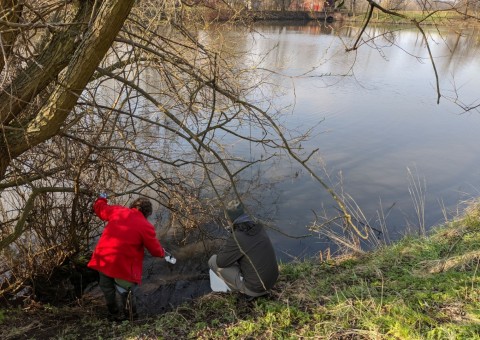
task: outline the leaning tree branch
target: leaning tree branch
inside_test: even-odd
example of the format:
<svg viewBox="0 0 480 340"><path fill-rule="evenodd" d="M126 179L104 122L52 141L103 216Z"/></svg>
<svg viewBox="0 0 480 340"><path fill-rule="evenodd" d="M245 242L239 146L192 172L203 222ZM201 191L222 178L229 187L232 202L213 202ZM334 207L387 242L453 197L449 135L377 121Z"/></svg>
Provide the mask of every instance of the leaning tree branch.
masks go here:
<svg viewBox="0 0 480 340"><path fill-rule="evenodd" d="M79 96L86 86L120 30L135 1L131 0L122 0L113 2L107 1L101 2L98 14L92 24L88 29L83 40L79 44L65 72L45 104L36 115L34 119L30 121L24 133L8 134L4 135L6 147L13 159L35 146L49 139L58 133L76 103ZM3 177L6 168L6 164L0 164L0 178Z"/></svg>
<svg viewBox="0 0 480 340"><path fill-rule="evenodd" d="M437 104L439 104L441 96L440 86L439 81L439 77L435 62L432 53L427 37L424 31L420 25L417 21L413 20L414 23L418 29L421 33L424 39L428 52L432 66L434 71L436 82L437 100Z"/></svg>
<svg viewBox="0 0 480 340"><path fill-rule="evenodd" d="M368 14L367 19L362 27L355 42L351 48L347 48L346 51L357 50L359 46L359 42L363 34L368 26L372 16L374 8L380 10L381 12L407 20L414 24L423 36L434 72L435 76L437 97L437 104L439 104L441 96L440 86L439 81L439 77L428 39L425 33L420 24L424 20L433 15L433 13L429 13L426 17L419 21L414 18L410 18L406 15L387 9L372 0L367 0L370 6Z"/></svg>

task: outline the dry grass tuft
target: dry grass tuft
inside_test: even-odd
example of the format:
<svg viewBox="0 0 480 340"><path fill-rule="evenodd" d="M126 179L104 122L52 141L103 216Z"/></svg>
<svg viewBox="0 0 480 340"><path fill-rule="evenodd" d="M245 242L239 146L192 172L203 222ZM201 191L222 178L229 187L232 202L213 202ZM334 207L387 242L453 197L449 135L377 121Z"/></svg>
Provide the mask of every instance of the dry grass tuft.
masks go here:
<svg viewBox="0 0 480 340"><path fill-rule="evenodd" d="M480 260L480 251L472 251L467 253L457 256L450 257L445 259L432 260L428 261L424 261L420 263L420 268L415 271L415 275L420 276L427 274L435 274L439 273L444 272L451 269L458 268L462 269L467 266L473 263Z"/></svg>

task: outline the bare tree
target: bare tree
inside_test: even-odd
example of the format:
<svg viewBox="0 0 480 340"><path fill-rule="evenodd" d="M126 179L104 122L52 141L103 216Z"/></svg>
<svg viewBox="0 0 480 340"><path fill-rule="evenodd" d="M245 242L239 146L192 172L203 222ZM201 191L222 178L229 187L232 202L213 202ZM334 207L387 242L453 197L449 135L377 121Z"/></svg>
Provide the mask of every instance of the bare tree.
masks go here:
<svg viewBox="0 0 480 340"><path fill-rule="evenodd" d="M92 221L89 208L95 192L109 188L109 195L124 204L133 194L144 194L169 210L169 225L181 225L184 239L195 231L200 238L203 232L201 226L214 222L227 189L234 188L230 195L242 196L236 185L244 170L279 154L290 154L305 165L311 156L302 157L296 153L304 136L284 128L276 120L277 111L268 112L270 99L256 96L256 103L249 99L262 83L267 86L269 73L252 73L256 66L251 64L241 68L233 61L245 54L224 40L221 33L229 25L218 26L217 36L208 41L199 36L203 23L187 4L144 0L133 7L133 1L13 1L2 1L1 22L2 59L0 105L1 128L0 153L0 186L2 223L0 247L5 253L0 268L9 281L2 284L3 292L14 292L39 272L48 276L53 268L72 256L87 253L92 238L98 235L101 224ZM260 144L264 153L250 160L231 154L228 143ZM335 193L319 178L322 184L336 198Z"/></svg>
<svg viewBox="0 0 480 340"><path fill-rule="evenodd" d="M59 134L66 121L70 117L79 97L116 37L135 1L66 1L45 0L40 1L2 0L0 4L0 110L0 189L2 214L0 247L8 256L2 258L2 278L8 280L1 285L7 289L18 286L26 277L22 268L26 269L39 268L44 259L58 265L65 257L64 242L71 242L73 250L80 247L78 236L89 233L87 228L74 229L80 225L87 226L89 218L83 200L79 200L78 174L74 166L81 172L82 158L77 159L76 164L63 163L68 155L50 152L59 146L60 141L51 138ZM65 233L57 233L58 229L66 226L62 222L71 224ZM57 196L62 192L76 192L74 197ZM66 220L65 208L70 205L70 216ZM64 145L60 145L60 149L69 149ZM10 271L13 264L17 272ZM51 245L53 240L59 243ZM46 195L57 200L48 199Z"/></svg>
<svg viewBox="0 0 480 340"><path fill-rule="evenodd" d="M13 0L2 2L1 12L14 19L14 22L4 21L6 36L6 48L2 54L2 69L3 83L1 97L0 115L2 130L0 172L0 178L4 178L10 162L30 149L56 135L77 101L78 96L83 90L122 26L134 2L133 0L108 2L74 1L70 4L59 1L42 1L22 2Z"/></svg>
<svg viewBox="0 0 480 340"><path fill-rule="evenodd" d="M272 74L251 63L237 42L225 41L221 33L231 26L216 22L216 34L203 35L204 18L210 18L204 7L187 2L144 0L136 3L132 0L110 1L0 0L0 87L0 194L1 234L0 247L5 256L0 268L10 281L2 289L14 291L30 278L37 268L51 268L64 262L70 255L85 253L102 225L91 220L88 209L93 193L106 189L117 202L125 204L133 194L147 195L168 211L168 224L182 227L182 240L191 236L209 238L202 228L216 220L226 194L241 196L249 184L242 180L242 172L277 155L286 154L304 167L332 197L340 211L340 218L356 237L368 238L368 228L352 220L349 206L308 163L317 150L309 154L301 154L301 143L310 131L295 132L279 123L282 109L273 107L272 98L261 97L263 87L276 85L268 79ZM257 145L259 152L250 158L242 158L232 152L231 145ZM370 9L365 28L374 9L395 17L409 18L405 14L367 0ZM360 47L363 36L361 31L352 49ZM423 22L412 19L422 33Z"/></svg>

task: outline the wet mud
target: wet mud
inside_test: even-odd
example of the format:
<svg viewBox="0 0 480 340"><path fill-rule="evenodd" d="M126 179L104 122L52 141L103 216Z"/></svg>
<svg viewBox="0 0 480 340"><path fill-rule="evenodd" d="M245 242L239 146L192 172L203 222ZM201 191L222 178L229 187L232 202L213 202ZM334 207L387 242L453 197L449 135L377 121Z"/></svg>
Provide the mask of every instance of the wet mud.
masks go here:
<svg viewBox="0 0 480 340"><path fill-rule="evenodd" d="M192 243L185 246L168 249L177 260L176 264L170 264L163 259L151 257L147 253L144 260L142 284L136 287L135 294L138 312L140 316L149 316L161 314L174 309L180 305L188 302L211 292L209 277L208 260L222 242L221 240L212 240L214 241ZM96 283L84 294L103 301L103 294Z"/></svg>
<svg viewBox="0 0 480 340"><path fill-rule="evenodd" d="M172 309L179 305L209 293L211 292L209 279L207 262L209 257L206 254L194 260L182 262L182 259L178 259L175 265L170 264L163 260L151 258L145 261L145 273L143 283L137 288L136 295L138 312L144 315L154 315L163 313Z"/></svg>

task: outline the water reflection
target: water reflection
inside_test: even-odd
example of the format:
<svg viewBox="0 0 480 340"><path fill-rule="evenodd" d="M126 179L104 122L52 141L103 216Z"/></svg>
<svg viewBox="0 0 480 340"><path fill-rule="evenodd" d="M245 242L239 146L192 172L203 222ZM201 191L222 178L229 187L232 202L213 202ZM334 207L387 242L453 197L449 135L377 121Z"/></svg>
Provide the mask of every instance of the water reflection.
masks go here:
<svg viewBox="0 0 480 340"><path fill-rule="evenodd" d="M480 157L474 149L479 141L477 130L480 115L458 115L459 107L443 98L438 106L435 78L423 35L412 26L372 26L365 32L361 49L348 53L344 50L353 44L361 27L338 24L327 26L311 22L307 24L286 22L275 24L259 24L251 28L232 27L197 32L200 42L215 49L230 61L233 69L248 66L259 71L248 80L252 85L263 84L256 90L252 90L250 99L259 106L274 107L280 114L279 119L284 125L302 132L313 129L310 139L302 143L304 155L319 148L318 157L310 159L310 165L320 174L327 172L330 176L329 182L351 195L371 225L386 223L390 239L395 239L405 232L406 227L417 231L419 227L409 192L408 167L427 181L426 224L430 226L443 221L442 205L453 212L458 202L466 197L477 196L480 177ZM306 228L323 210L335 213L334 203L328 193L296 164L284 157L273 163L259 165L243 175L254 177L260 173L262 189L255 191L245 187L254 197L251 202L255 215L269 219L284 233L300 237L308 232ZM480 78L474 76L480 72L478 29L459 31L432 28L425 30L439 74L442 94L452 97L459 95L465 103L477 103ZM316 238L287 238L283 234L271 231L280 259L312 255L333 245L327 241ZM152 139L148 142L158 143L159 137L164 139L162 159L173 160L186 150L184 143L172 134L161 135L161 130L150 127ZM233 146L230 151L252 160L266 154L265 150L252 143L234 140L234 135L223 140ZM158 75L148 68L142 74L142 81L151 86L159 102L169 104L168 98L162 96L162 84L154 81ZM260 133L246 124L236 130L254 136ZM140 105L145 111L141 114L148 115L156 109ZM263 95L274 98L273 103L259 101ZM389 209L385 221L381 220L381 209ZM166 118L159 123L168 127L170 121ZM338 185L340 172L342 187Z"/></svg>
<svg viewBox="0 0 480 340"><path fill-rule="evenodd" d="M477 130L480 119L478 114L458 115L460 108L443 97L438 106L434 72L422 34L413 27L403 26L393 27L371 26L364 35L364 45L357 51L345 54L345 48L352 44L361 27L347 26L295 25L288 22L277 25L257 25L251 32L239 31L230 32L236 50L253 52L237 61L275 71L271 76L270 91L275 91L277 106L288 108L282 118L288 126L305 130L318 123L315 136L302 145L306 153L317 148L334 183L336 174L341 171L344 190L354 198L372 224L387 223L389 239L396 239L408 229L415 231L419 228L409 190L408 167L427 182L425 218L427 227L441 222L444 218L443 207L450 213L455 213L459 201L477 195L480 178L480 155L475 150L480 140ZM439 75L441 94L448 97L459 95L466 104L478 102L480 62L479 55L479 36L476 28L457 31L434 27L425 29ZM334 203L321 187L295 165L286 162L283 169L265 171L264 180L279 173L291 173L291 178L277 186L270 199L266 196L264 204L275 206L274 218L277 225L290 234L302 234L315 217L313 212L332 207ZM294 240L272 232L280 257L287 260L294 256L310 255L329 246L317 238ZM393 207L384 221L380 221L379 210ZM314 167L321 172L323 163L319 161ZM367 39L378 37L375 41Z"/></svg>

